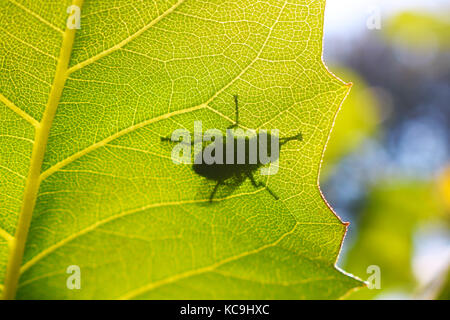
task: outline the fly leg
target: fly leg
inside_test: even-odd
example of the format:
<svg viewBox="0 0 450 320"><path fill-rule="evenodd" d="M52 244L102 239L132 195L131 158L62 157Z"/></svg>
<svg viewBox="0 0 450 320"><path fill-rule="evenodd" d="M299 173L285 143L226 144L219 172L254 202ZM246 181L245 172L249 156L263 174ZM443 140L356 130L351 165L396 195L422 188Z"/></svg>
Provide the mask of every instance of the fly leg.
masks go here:
<svg viewBox="0 0 450 320"><path fill-rule="evenodd" d="M283 138L280 139L280 144L281 146L290 141L294 140L301 141L303 140L302 135L303 134L299 133L297 135L289 137Z"/></svg>
<svg viewBox="0 0 450 320"><path fill-rule="evenodd" d="M275 200L279 200L279 197L263 182L262 181L256 182L254 178L252 173L247 173L246 175L250 180L252 184L255 188L264 187L269 193L269 194L275 198Z"/></svg>
<svg viewBox="0 0 450 320"><path fill-rule="evenodd" d="M210 204L212 202L215 195L219 187L222 183L222 182L220 179L215 186L213 190L210 195L209 200Z"/></svg>

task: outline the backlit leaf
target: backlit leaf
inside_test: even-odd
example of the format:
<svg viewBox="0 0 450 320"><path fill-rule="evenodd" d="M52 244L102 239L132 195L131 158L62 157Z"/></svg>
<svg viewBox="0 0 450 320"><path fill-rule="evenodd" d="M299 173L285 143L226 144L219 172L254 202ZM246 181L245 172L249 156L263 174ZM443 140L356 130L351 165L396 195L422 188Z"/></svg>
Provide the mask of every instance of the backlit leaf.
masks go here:
<svg viewBox="0 0 450 320"><path fill-rule="evenodd" d="M73 4L81 7L81 30L66 28L68 1L0 0L0 229L0 281L6 298L124 298L128 299L163 298L338 298L361 283L335 269L335 264L346 227L333 213L322 198L318 185L319 164L338 108L350 88L329 73L321 60L324 1L232 0L81 1L75 0ZM257 176L281 197L277 201L261 188L256 189L247 181L225 199L208 204L208 198L201 199L205 181L186 165L176 165L170 160L171 148L159 140L179 128L193 130L194 120L201 120L204 128L224 129L234 122L234 94L239 94L241 125L247 128L279 129L283 137L302 132L303 141L293 141L282 148L279 173L271 176ZM82 289L68 290L66 269L72 265L80 266Z"/></svg>

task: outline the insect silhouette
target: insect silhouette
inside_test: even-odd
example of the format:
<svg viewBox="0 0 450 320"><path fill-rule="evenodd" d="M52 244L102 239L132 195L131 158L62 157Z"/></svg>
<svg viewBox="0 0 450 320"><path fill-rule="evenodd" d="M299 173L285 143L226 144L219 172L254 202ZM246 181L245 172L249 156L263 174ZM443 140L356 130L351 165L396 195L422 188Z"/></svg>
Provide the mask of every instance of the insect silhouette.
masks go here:
<svg viewBox="0 0 450 320"><path fill-rule="evenodd" d="M201 153L194 155L195 159L193 166L193 170L196 174L216 183L209 197L209 202L212 202L218 190L222 186L228 186L234 189L241 185L247 178L255 188L264 187L267 191L274 199L278 200L280 198L262 181L256 181L254 175L256 171L267 163L262 160L260 156L260 135L248 136L233 136L233 140L223 139L217 141L213 141L215 150L222 149L223 158L227 158L227 151L234 150L233 155L235 161L228 161L220 163L206 163L203 158ZM288 142L294 140L301 141L303 136L299 133L290 137L280 138L278 143L277 158L271 158L272 162L278 159L282 146ZM235 123L226 129L236 128L239 127L239 113L238 96L234 95L235 107ZM239 154L238 145L238 139L245 139L245 152L244 161L238 159ZM264 143L263 146L268 149L263 151L267 154L272 154L271 143ZM183 141L174 141L169 137L161 137L161 141L168 141L178 143ZM267 131L267 136L266 141L270 141L272 137ZM258 147L250 152L252 144ZM257 161L250 161L251 158ZM256 151L256 155L251 153ZM205 149L203 146L202 154ZM192 141L191 145L195 144Z"/></svg>

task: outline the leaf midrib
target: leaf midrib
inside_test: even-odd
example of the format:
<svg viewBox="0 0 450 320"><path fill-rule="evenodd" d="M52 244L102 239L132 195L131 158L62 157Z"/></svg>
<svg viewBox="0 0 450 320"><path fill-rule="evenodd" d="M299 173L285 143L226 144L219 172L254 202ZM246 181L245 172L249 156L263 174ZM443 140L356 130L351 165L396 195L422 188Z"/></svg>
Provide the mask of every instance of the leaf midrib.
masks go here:
<svg viewBox="0 0 450 320"><path fill-rule="evenodd" d="M69 65L75 37L76 29L66 29L64 32L58 28L55 30L62 33L63 37L59 58L51 57L58 61L49 97L41 122L34 119L12 103L7 98L0 94L0 100L11 109L35 127L35 140L33 146L28 176L26 180L22 205L14 237L1 233L2 237L8 240L9 254L4 284L2 288L4 299L14 299L17 289L23 257L29 229L40 185L48 172L41 172L44 157L51 127L66 81L71 73L115 51L134 39L172 12L186 0L179 0L177 3L135 33L114 46L70 68ZM53 29L56 28L43 18L26 8L12 1L11 2ZM111 137L111 140L137 128L128 128ZM73 0L72 4L81 8L84 0ZM107 143L108 139L90 147L95 148ZM17 40L28 46L30 45L18 38ZM68 162L75 160L69 156ZM84 152L89 152L91 148L87 148ZM137 125L145 126L145 122ZM185 112L193 111L187 108ZM42 53L39 49L32 47Z"/></svg>
<svg viewBox="0 0 450 320"><path fill-rule="evenodd" d="M24 195L14 238L11 242L9 248L9 254L4 285L3 295L4 299L14 299L16 294L17 286L20 275L20 268L22 263L25 246L40 183L41 170L47 144L50 130L64 87L67 77L67 72L75 37L76 29L65 29L64 33L54 79L50 92L49 97L41 122L35 124L35 139L32 151L29 171L24 191ZM71 3L81 8L84 0L75 0Z"/></svg>

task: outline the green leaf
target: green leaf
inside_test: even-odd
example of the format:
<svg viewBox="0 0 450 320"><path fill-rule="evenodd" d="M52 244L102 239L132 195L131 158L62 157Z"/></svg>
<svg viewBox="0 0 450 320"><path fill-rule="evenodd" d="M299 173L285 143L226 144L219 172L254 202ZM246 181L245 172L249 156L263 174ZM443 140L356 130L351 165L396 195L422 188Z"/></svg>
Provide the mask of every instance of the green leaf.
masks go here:
<svg viewBox="0 0 450 320"><path fill-rule="evenodd" d="M321 176L322 181L328 178L334 168L334 165L343 157L356 150L367 138L376 134L380 120L379 103L376 94L365 82L361 77L352 70L342 67L333 66L332 70L341 76L350 79L354 82L351 91L342 106L342 110L338 114L324 155Z"/></svg>
<svg viewBox="0 0 450 320"><path fill-rule="evenodd" d="M81 29L66 29L68 0L47 2L0 0L0 100L1 145L0 164L0 283L4 283L4 297L9 298L146 298L337 298L362 283L336 270L335 265L346 227L333 213L322 198L318 185L319 166L335 115L350 87L328 73L321 60L324 1L173 1L85 1L81 10ZM204 128L226 128L234 122L233 94L240 96L240 122L246 128L277 128L283 137L302 131L303 142L291 142L281 151L280 170L275 176L260 176L281 198L277 201L261 188L255 189L248 180L226 198L208 205L204 179L194 173L190 166L173 164L170 159L171 149L159 140L179 128L193 129L194 120L201 120ZM80 266L81 290L68 290L66 269L72 265ZM81 7L82 0L73 3Z"/></svg>

